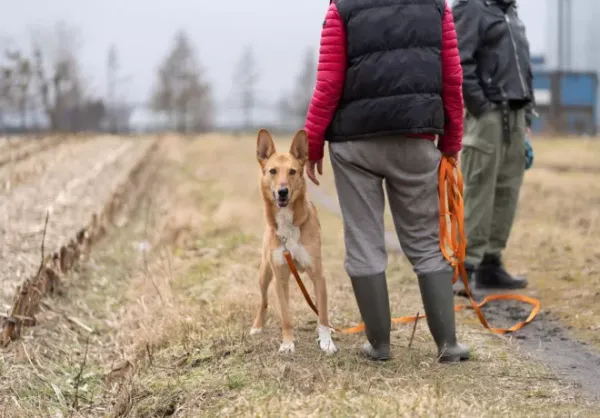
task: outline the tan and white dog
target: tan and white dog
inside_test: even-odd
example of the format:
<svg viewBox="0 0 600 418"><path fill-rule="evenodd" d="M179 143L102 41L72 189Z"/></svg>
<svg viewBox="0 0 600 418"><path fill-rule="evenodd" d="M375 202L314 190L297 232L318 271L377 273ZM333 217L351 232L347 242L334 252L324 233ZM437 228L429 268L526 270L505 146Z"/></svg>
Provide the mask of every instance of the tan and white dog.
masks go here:
<svg viewBox="0 0 600 418"><path fill-rule="evenodd" d="M321 253L321 230L316 209L307 196L307 187L304 175L304 167L308 157L308 141L306 131L300 130L294 137L288 153L278 153L272 138L268 131L262 129L258 132L257 145L257 159L261 168L260 189L264 203L264 214L266 223L263 241L262 259L259 270L259 280L261 300L250 334L259 334L262 330L268 303L268 288L273 279L280 309L282 332L282 342L278 351L285 353L293 353L295 349L289 294L290 280L290 270L284 256L284 249L289 250L299 272L306 272L313 282L317 309L319 313L318 342L321 350L330 354L338 351L331 337L331 330L329 326L326 283L323 273Z"/></svg>

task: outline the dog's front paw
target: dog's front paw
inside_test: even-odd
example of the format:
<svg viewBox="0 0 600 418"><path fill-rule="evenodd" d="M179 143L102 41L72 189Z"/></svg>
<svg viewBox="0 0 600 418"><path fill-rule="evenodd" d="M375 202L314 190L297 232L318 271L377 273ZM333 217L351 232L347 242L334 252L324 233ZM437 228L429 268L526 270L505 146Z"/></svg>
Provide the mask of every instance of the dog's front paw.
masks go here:
<svg viewBox="0 0 600 418"><path fill-rule="evenodd" d="M280 345L279 352L279 353L288 354L293 354L295 351L295 343L293 342L284 342Z"/></svg>
<svg viewBox="0 0 600 418"><path fill-rule="evenodd" d="M262 332L262 328L256 328L252 327L249 332L249 335L256 335L261 333Z"/></svg>
<svg viewBox="0 0 600 418"><path fill-rule="evenodd" d="M334 354L338 352L338 349L334 343L332 339L326 340L319 340L319 345L321 350L325 352L327 354Z"/></svg>
<svg viewBox="0 0 600 418"><path fill-rule="evenodd" d="M319 346L321 350L328 354L335 354L338 350L333 341L331 337L331 329L325 326L319 325L318 330L319 335L318 340Z"/></svg>

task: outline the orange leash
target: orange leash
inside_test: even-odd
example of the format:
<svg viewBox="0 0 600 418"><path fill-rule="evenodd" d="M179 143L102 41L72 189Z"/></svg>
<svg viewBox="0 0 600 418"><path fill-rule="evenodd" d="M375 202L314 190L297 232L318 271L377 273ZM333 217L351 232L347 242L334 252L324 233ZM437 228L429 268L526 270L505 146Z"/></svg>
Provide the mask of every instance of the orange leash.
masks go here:
<svg viewBox="0 0 600 418"><path fill-rule="evenodd" d="M318 315L318 311L316 306L313 302L308 292L301 279L295 264L289 250L284 250L284 256L290 269L290 270L295 278L298 285L307 303L316 315Z"/></svg>
<svg viewBox="0 0 600 418"><path fill-rule="evenodd" d="M466 238L464 230L464 203L462 195L463 187L463 181L462 174L455 159L443 156L441 161L439 172L439 184L438 189L440 200L440 247L444 256L455 269L453 283L461 278L471 305L483 326L496 334L504 334L519 330L532 321L540 310L540 301L536 298L515 294L500 294L487 296L481 302L477 303L473 300L468 281L464 263L466 255ZM514 300L532 305L532 309L526 320L518 323L509 328L498 328L490 326L480 308L489 302L496 300ZM459 305L454 308L458 312L469 306Z"/></svg>
<svg viewBox="0 0 600 418"><path fill-rule="evenodd" d="M473 309L482 325L487 329L496 334L504 334L519 330L532 321L540 311L540 301L536 298L515 294L503 294L489 295L478 303L473 300L470 290L464 263L466 254L466 239L464 229L464 204L462 195L463 187L463 180L462 175L455 159L443 156L441 160L439 171L439 184L438 189L440 200L440 247L443 255L454 268L453 284L461 277L471 305L458 305L454 307L456 312L469 308ZM491 327L480 309L489 302L496 300L514 300L532 305L532 309L526 320L518 323L509 328L501 328ZM318 311L303 283L290 253L286 250L284 254L288 265L309 306L318 316ZM417 316L408 316L391 319L393 323L412 323L419 319L425 318L425 314ZM365 329L364 323L341 331L332 327L333 330L347 334L359 333Z"/></svg>
<svg viewBox="0 0 600 418"><path fill-rule="evenodd" d="M283 253L291 272L295 279L307 303L314 313L318 316L318 310L311 298L306 288L303 283L289 250L285 249ZM331 329L338 332L346 332L338 329L334 327L330 326Z"/></svg>

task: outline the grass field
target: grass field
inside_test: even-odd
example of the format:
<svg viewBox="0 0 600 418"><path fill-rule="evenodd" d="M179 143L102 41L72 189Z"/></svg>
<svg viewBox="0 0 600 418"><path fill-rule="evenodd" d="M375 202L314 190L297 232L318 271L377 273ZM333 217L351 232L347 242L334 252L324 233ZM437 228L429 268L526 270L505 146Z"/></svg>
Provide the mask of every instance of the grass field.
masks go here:
<svg viewBox="0 0 600 418"><path fill-rule="evenodd" d="M436 351L424 320L419 322L410 350L412 326L393 327L393 361L377 365L358 356L362 335L333 335L341 351L335 356L324 356L316 344L315 319L295 285L291 289L297 349L294 357L279 356L280 329L273 289L265 331L259 337L247 335L259 300L257 276L263 224L254 139L209 135L191 141L168 137L161 141L160 159L147 168L151 177L140 198L130 203L125 223L112 227L79 268L65 279L60 294L45 300L36 325L0 353L0 415L10 417L79 416L83 417L318 416L494 417L499 416L596 416L600 405L581 387L559 374L518 344L518 339L498 337L482 329L471 310L458 313L458 337L472 348L473 361L457 365L439 365L435 360ZM532 283L525 293L540 297L544 310L556 313L577 338L599 346L600 307L597 236L600 231L600 172L596 172L600 142L537 140L535 168L527 172L519 213L506 257L510 270L526 273ZM343 240L341 218L317 202L323 230L323 248L332 320L338 326L352 326L360 320L349 280L343 270ZM423 312L415 277L403 256L391 254L388 272L392 313L397 316ZM326 166L321 190L334 195L330 165ZM279 138L278 148L287 148L291 138Z"/></svg>

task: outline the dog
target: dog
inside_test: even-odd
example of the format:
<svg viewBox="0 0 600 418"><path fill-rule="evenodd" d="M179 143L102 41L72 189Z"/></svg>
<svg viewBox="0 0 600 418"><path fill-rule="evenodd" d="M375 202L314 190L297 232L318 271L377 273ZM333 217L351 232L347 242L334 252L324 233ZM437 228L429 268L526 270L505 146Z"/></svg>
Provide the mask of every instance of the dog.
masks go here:
<svg viewBox="0 0 600 418"><path fill-rule="evenodd" d="M261 301L250 332L251 335L259 334L262 330L268 305L268 289L273 278L280 310L282 333L282 342L279 349L279 353L292 353L296 350L290 310L289 287L290 270L284 255L285 249L289 251L299 272L306 272L313 283L318 313L318 343L321 350L330 355L338 351L332 339L328 316L326 281L323 272L321 252L321 229L316 208L308 199L304 168L308 158L308 139L305 130L298 131L293 139L288 153L277 153L271 134L265 128L258 131L256 155L260 168L260 190L264 204L265 229L263 239L262 258L258 273Z"/></svg>

